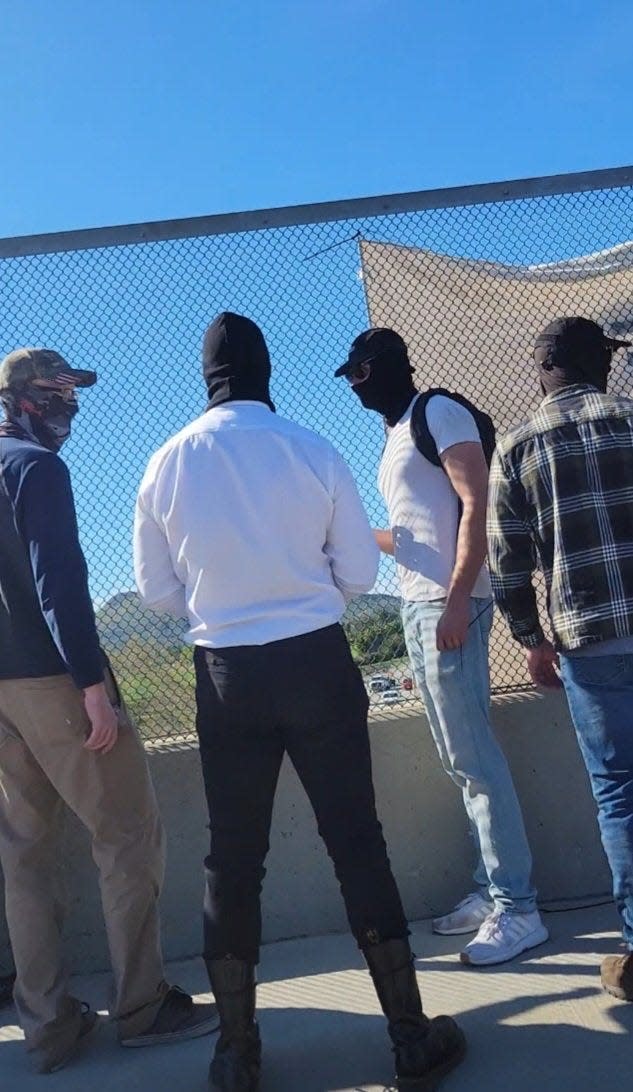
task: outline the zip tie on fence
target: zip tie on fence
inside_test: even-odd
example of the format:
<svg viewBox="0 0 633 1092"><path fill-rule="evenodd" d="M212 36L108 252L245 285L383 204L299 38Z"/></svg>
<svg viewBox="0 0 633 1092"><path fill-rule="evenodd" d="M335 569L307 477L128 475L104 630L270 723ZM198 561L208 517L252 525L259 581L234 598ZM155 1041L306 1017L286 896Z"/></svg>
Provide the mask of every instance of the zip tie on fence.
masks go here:
<svg viewBox="0 0 633 1092"><path fill-rule="evenodd" d="M361 238L361 233L360 230L353 235L337 242L327 247L317 251L301 260L305 262L309 261L318 256L322 255L351 241L356 241Z"/></svg>

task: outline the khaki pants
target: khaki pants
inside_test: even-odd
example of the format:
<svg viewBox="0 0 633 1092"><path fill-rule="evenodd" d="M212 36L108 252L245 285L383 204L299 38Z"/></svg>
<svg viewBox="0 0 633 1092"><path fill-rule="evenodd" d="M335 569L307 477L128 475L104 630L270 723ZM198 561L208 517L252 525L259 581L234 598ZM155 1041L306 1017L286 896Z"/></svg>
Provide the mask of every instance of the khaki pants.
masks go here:
<svg viewBox="0 0 633 1092"><path fill-rule="evenodd" d="M103 756L82 747L90 728L81 693L67 675L31 679L0 680L0 856L5 878L7 919L17 973L16 1002L28 1047L45 1049L62 1038L74 1039L80 1023L80 1003L68 994L61 942L63 914L59 820L65 802L91 833L93 857L98 868L103 909L114 976L113 1015L118 1019L121 1036L144 1031L150 1026L166 993L160 942L158 898L164 870L163 832L143 747L122 705L119 740L111 752Z"/></svg>

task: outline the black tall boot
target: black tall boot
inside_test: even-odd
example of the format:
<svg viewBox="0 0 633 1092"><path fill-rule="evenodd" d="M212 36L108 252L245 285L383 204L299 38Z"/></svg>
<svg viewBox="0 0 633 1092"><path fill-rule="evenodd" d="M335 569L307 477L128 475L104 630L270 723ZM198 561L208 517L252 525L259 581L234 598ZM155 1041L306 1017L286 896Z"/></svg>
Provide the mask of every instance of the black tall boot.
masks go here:
<svg viewBox="0 0 633 1092"><path fill-rule="evenodd" d="M255 1019L256 978L254 965L230 957L214 960L205 960L220 1019L220 1035L209 1071L209 1092L258 1092L261 1063L261 1046L258 1026Z"/></svg>
<svg viewBox="0 0 633 1092"><path fill-rule="evenodd" d="M430 1020L424 1015L414 968L414 958L407 938L386 941L363 948L364 953L381 1007L386 1017L395 1055L397 1088L402 1092L431 1092L436 1089L442 1077L460 1063L465 1054L466 1042L462 1031L451 1017L440 1016Z"/></svg>

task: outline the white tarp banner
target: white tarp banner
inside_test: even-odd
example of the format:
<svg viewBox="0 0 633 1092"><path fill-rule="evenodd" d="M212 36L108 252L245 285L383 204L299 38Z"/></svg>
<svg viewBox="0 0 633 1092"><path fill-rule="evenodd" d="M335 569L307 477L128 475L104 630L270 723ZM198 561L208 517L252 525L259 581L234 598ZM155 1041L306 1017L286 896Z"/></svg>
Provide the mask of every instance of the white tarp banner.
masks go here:
<svg viewBox="0 0 633 1092"><path fill-rule="evenodd" d="M549 265L515 266L447 256L427 250L364 240L360 243L362 271L371 325L394 327L407 342L419 387L442 386L463 393L492 416L499 432L522 418L539 400L539 390L531 354L536 335L552 319L566 315L584 315L604 325L613 336L633 333L633 241L610 250ZM633 355L620 353L615 357L612 389L625 393L633 389Z"/></svg>
<svg viewBox="0 0 633 1092"><path fill-rule="evenodd" d="M613 336L633 334L633 242L606 251L550 265L523 267L450 257L423 249L364 241L360 242L363 278L371 325L392 327L405 337L419 388L442 386L462 393L492 416L499 434L525 417L541 398L532 352L535 336L550 320L567 315L583 315L603 324ZM491 640L491 674L493 687L510 689L527 681L521 653L500 616L496 618ZM633 392L633 353L619 352L614 359L611 389L626 393Z"/></svg>

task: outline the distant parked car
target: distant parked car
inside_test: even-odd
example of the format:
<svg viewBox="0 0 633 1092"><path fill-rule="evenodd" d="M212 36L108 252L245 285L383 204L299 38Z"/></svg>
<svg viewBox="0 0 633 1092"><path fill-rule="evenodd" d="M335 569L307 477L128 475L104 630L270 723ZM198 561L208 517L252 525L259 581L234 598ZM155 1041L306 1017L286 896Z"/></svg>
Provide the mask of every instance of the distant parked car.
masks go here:
<svg viewBox="0 0 633 1092"><path fill-rule="evenodd" d="M389 676L376 674L378 675L371 676L368 683L368 690L370 694L375 694L385 692L396 688L396 682L394 678Z"/></svg>
<svg viewBox="0 0 633 1092"><path fill-rule="evenodd" d="M378 699L378 704L391 706L402 702L402 696L399 690L395 686L381 693Z"/></svg>

